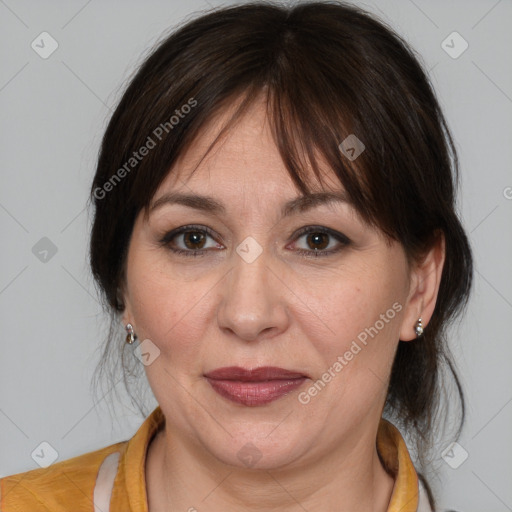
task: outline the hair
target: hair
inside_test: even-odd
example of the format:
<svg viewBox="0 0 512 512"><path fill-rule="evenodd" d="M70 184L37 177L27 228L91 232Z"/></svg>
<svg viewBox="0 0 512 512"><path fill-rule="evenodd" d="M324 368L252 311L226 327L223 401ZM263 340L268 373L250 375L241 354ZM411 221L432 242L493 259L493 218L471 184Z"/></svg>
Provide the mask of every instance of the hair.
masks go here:
<svg viewBox="0 0 512 512"><path fill-rule="evenodd" d="M444 235L445 259L436 306L423 335L413 342L399 342L391 374L384 413L414 435L420 459L426 452L441 419L442 373L444 367L455 386L459 409L458 436L464 421L464 396L447 346L446 327L466 306L472 282L472 257L469 242L456 212L456 188L460 179L455 145L429 79L410 46L383 22L357 7L338 2L307 2L288 7L263 1L213 10L183 24L156 46L131 80L110 119L103 138L89 198L95 209L90 242L90 266L112 321L98 372L104 374L110 354L115 369L119 368L119 354L126 346L120 337L119 316L124 309L121 293L124 281L127 250L136 216L147 211L157 188L208 121L234 104L238 106L216 140L235 125L260 96L265 100L273 137L287 171L301 194L309 194L309 168L321 182L320 161L333 170L361 217L370 225L379 228L389 240L399 241L410 261L417 261ZM355 160L345 157L339 145L351 134L363 142L365 150ZM130 369L122 356L125 386Z"/></svg>

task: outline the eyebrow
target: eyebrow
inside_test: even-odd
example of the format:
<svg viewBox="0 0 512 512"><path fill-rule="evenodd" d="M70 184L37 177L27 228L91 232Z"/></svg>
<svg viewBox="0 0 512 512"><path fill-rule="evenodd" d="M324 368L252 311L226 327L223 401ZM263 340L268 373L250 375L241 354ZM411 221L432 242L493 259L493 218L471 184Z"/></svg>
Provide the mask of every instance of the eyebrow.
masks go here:
<svg viewBox="0 0 512 512"><path fill-rule="evenodd" d="M222 203L210 196L191 194L185 194L174 192L164 194L150 206L150 214L164 205L179 204L208 213L218 215L226 215L226 208ZM351 204L351 202L344 192L319 192L297 197L285 203L281 209L281 217L287 217L297 213L302 213L306 211L322 205L341 203Z"/></svg>

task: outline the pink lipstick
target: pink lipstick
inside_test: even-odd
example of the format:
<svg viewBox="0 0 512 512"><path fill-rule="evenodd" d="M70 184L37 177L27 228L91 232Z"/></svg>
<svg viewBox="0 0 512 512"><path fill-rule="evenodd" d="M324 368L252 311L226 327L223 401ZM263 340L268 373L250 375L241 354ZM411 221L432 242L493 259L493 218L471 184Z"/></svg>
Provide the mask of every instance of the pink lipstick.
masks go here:
<svg viewBox="0 0 512 512"><path fill-rule="evenodd" d="M234 402L248 406L257 406L266 404L278 399L301 386L308 377L302 373L291 371L276 367L261 367L250 370L239 367L223 367L205 374L206 379L215 391L222 396Z"/></svg>

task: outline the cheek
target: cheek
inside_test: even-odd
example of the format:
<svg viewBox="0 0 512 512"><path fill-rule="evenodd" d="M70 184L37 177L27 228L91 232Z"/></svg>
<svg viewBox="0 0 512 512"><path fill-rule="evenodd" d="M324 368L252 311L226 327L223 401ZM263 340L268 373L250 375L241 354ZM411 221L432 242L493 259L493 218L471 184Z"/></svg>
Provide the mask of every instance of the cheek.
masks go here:
<svg viewBox="0 0 512 512"><path fill-rule="evenodd" d="M396 265L383 265L376 261L364 267L353 266L353 271L340 274L327 281L317 281L315 286L309 288L307 301L308 309L304 311L301 329L314 344L324 367L329 368L338 361L338 356L342 356L343 372L355 374L361 368L374 368L378 375L385 374L390 367L399 336L402 312L406 296L405 275L398 256Z"/></svg>
<svg viewBox="0 0 512 512"><path fill-rule="evenodd" d="M336 291L326 295L310 297L317 303L310 302L312 311L322 307L320 315L324 325L321 329L310 328L315 324L319 324L314 315L310 315L310 322L304 321L301 328L312 346L311 360L316 371L312 376L312 383L298 398L301 403L313 408L319 418L323 418L327 424L340 426L348 422L347 410L355 423L362 421L369 411L379 407L385 398L388 380L398 339L401 304L392 300L396 295L383 288L383 282L379 282L379 286L370 286L371 280L362 279L360 274L358 279L346 279L337 281Z"/></svg>
<svg viewBox="0 0 512 512"><path fill-rule="evenodd" d="M163 355L172 355L175 360L187 356L191 358L198 349L207 316L208 299L204 292L212 287L205 279L192 281L183 281L169 272L168 267L160 256L151 251L140 251L130 259L127 271L128 288L132 313L135 320L137 333L140 339L149 339L157 345Z"/></svg>

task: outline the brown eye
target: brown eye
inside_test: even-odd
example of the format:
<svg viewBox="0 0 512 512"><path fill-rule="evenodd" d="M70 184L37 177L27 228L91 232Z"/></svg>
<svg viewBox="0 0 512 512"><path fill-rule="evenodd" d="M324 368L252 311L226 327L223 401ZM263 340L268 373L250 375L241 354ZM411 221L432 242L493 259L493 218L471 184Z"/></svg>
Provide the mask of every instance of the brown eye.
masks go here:
<svg viewBox="0 0 512 512"><path fill-rule="evenodd" d="M191 250L195 250L202 249L205 243L206 238L204 234L198 231L188 231L183 234L183 240L186 247Z"/></svg>
<svg viewBox="0 0 512 512"><path fill-rule="evenodd" d="M301 230L295 237L298 253L306 257L328 256L339 252L344 248L351 244L351 240L343 234L325 227L317 226L307 226ZM304 240L299 243L300 239Z"/></svg>
<svg viewBox="0 0 512 512"><path fill-rule="evenodd" d="M187 225L178 228L169 232L160 240L160 244L164 247L181 256L204 256L212 249L217 250L225 248L220 243L216 242L216 236L211 229L204 226Z"/></svg>
<svg viewBox="0 0 512 512"><path fill-rule="evenodd" d="M316 250L322 250L326 248L329 244L329 236L325 233L309 233L306 238L307 243L311 249Z"/></svg>

